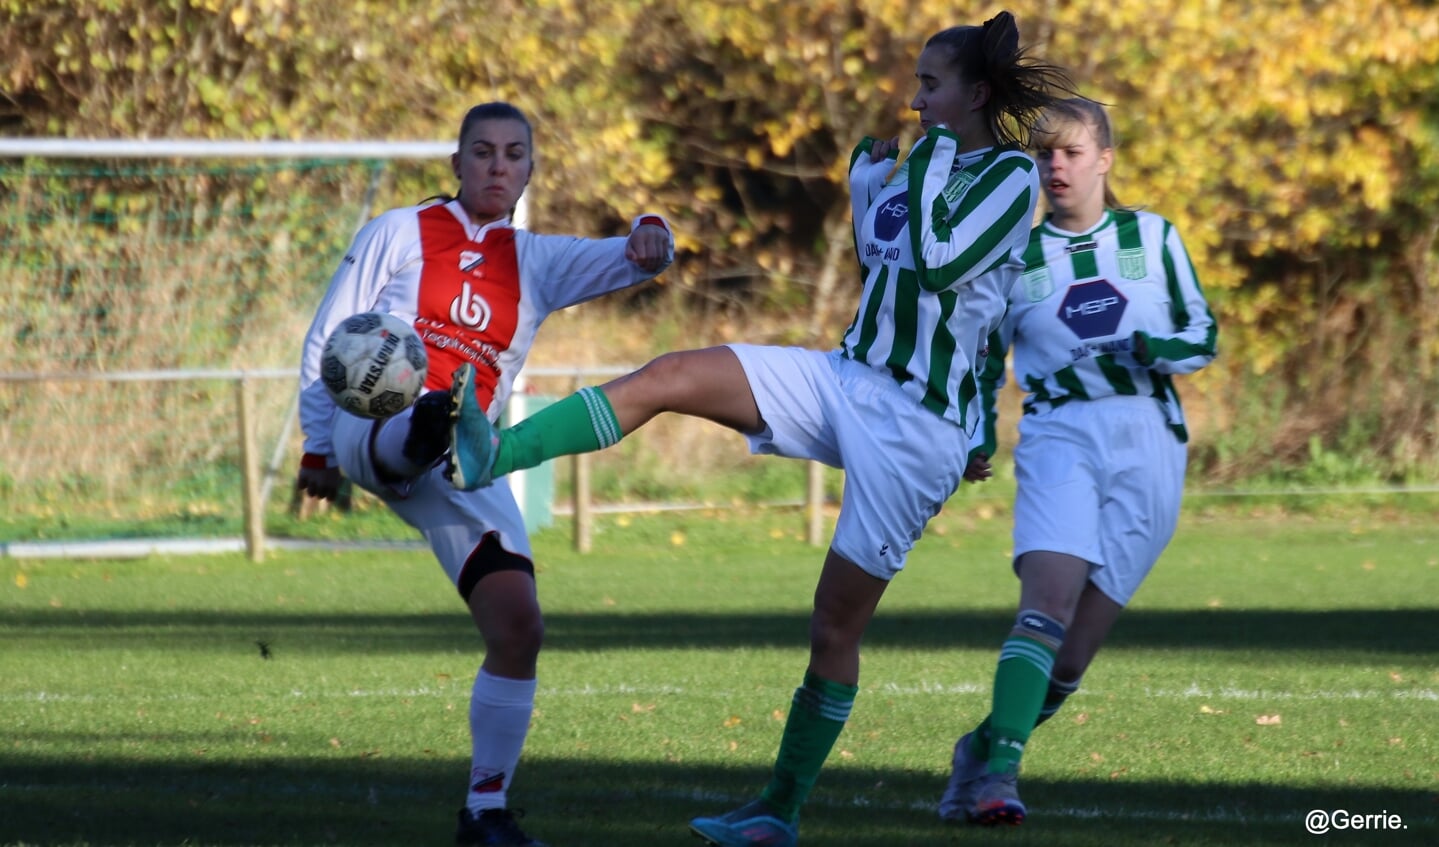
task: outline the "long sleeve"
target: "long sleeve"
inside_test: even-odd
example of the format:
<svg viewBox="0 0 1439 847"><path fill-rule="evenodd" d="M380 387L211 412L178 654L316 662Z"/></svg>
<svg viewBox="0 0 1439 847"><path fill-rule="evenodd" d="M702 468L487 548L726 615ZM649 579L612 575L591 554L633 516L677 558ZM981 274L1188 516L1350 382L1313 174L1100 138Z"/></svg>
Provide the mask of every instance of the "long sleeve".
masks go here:
<svg viewBox="0 0 1439 847"><path fill-rule="evenodd" d="M328 457L333 455L330 433L338 408L320 380L320 362L325 342L335 327L348 316L373 309L385 282L393 275L394 249L399 234L396 225L399 218L391 212L371 221L358 233L332 277L303 343L300 376L299 418L304 438L304 452Z"/></svg>
<svg viewBox="0 0 1439 847"><path fill-rule="evenodd" d="M997 431L998 416L997 409L997 397L1005 382L1006 367L1005 363L1013 332L1013 325L1007 313L999 328L990 333L982 366L978 375L980 398L980 418L977 429L981 436L970 450L970 458L981 452L992 459L998 450Z"/></svg>
<svg viewBox="0 0 1439 847"><path fill-rule="evenodd" d="M1038 199L1038 182L1033 160L1016 148L997 148L973 163L957 168L959 139L949 130L933 127L911 153L908 174L911 203L919 212L911 222L911 237L925 272L919 282L927 291L940 291L960 286L1010 260L1013 244L1026 242Z"/></svg>
<svg viewBox="0 0 1439 847"><path fill-rule="evenodd" d="M1145 337L1148 355L1144 365L1162 374L1171 375L1192 373L1207 365L1217 355L1217 325L1201 289L1190 258L1176 229L1166 220L1163 243L1163 261L1169 289L1174 333L1137 332Z"/></svg>

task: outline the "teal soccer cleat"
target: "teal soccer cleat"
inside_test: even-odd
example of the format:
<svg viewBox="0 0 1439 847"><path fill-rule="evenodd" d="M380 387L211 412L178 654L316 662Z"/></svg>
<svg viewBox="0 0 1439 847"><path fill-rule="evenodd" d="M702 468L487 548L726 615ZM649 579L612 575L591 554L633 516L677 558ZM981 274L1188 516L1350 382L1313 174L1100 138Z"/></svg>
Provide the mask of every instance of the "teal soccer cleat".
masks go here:
<svg viewBox="0 0 1439 847"><path fill-rule="evenodd" d="M474 388L475 371L472 364L466 362L453 372L450 394L452 405L450 434L451 450L446 475L454 486L460 490L471 491L490 485L498 438L493 425L478 404Z"/></svg>
<svg viewBox="0 0 1439 847"><path fill-rule="evenodd" d="M718 817L697 817L691 821L691 832L716 847L794 847L798 842L797 826L779 819L763 802L756 800L736 810Z"/></svg>

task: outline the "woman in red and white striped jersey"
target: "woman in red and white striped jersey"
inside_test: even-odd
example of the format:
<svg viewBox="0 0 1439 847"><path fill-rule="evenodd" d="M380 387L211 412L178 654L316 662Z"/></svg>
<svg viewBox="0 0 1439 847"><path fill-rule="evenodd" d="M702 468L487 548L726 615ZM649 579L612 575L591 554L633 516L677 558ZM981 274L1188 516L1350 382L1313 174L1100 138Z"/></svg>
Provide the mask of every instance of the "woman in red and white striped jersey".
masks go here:
<svg viewBox="0 0 1439 847"><path fill-rule="evenodd" d="M334 498L343 474L382 499L396 514L420 531L467 605L485 643L485 656L474 683L469 713L473 746L469 791L459 815L458 844L533 845L507 807L507 795L531 719L543 625L536 594L532 552L520 510L507 483L467 492L450 483L449 449L461 406L495 420L504 406L541 323L552 312L652 279L674 259L670 226L658 214L636 216L628 236L597 239L534 233L515 227L510 217L534 170L533 132L525 115L509 103L477 105L464 117L451 163L460 188L453 199L386 211L361 229L335 272L306 337L302 361L300 417L305 439L297 487L314 497ZM336 407L319 376L322 348L331 331L349 315L370 311L387 312L415 325L428 356L427 393L402 413L377 421L348 414Z"/></svg>

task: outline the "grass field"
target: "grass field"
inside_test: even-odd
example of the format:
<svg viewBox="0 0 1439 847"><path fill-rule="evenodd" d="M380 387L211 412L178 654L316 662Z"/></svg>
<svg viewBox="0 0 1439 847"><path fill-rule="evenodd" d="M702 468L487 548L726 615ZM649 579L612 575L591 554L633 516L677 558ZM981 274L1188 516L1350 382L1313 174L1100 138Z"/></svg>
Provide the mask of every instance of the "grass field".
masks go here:
<svg viewBox="0 0 1439 847"><path fill-rule="evenodd" d="M943 826L933 814L954 738L985 714L996 651L1013 618L1016 583L1008 571L1008 521L1002 510L983 520L953 508L938 519L885 599L869 637L856 709L805 811L801 843L816 845L1102 845L1439 844L1439 528L1431 514L1192 514L1068 707L1032 739L1021 786L1032 813L1024 827L1002 831ZM426 552L275 552L258 566L236 555L114 561L0 560L0 700L6 729L0 749L0 845L435 845L450 844L469 762L465 712L480 645L460 602ZM526 828L555 847L695 844L685 822L744 802L766 779L790 696L805 666L807 613L820 553L802 543L802 517L791 511L602 518L591 555L572 554L564 528L536 537L548 631L533 727L511 803L529 809ZM1405 828L1308 835L1304 817L1311 809L1399 815Z"/></svg>

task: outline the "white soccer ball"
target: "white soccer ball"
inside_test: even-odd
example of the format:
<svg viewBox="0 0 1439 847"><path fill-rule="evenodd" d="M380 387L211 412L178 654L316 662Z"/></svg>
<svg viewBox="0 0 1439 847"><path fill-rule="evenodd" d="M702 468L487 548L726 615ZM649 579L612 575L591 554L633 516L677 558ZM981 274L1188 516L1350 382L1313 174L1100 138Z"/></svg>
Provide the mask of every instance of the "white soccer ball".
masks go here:
<svg viewBox="0 0 1439 847"><path fill-rule="evenodd" d="M326 341L321 357L321 379L336 403L344 410L368 418L385 418L400 412L414 402L423 388L428 368L427 354L422 341L413 326L388 313L367 312L350 316L340 323Z"/></svg>

